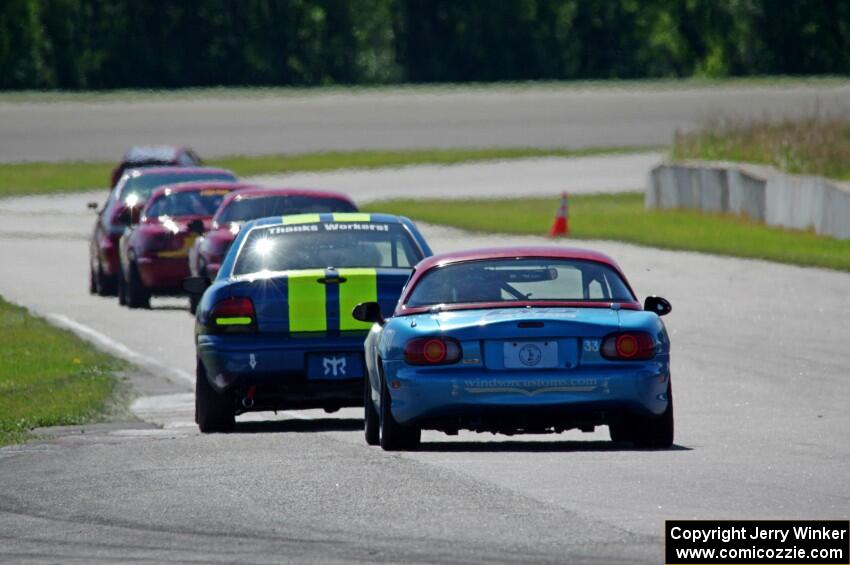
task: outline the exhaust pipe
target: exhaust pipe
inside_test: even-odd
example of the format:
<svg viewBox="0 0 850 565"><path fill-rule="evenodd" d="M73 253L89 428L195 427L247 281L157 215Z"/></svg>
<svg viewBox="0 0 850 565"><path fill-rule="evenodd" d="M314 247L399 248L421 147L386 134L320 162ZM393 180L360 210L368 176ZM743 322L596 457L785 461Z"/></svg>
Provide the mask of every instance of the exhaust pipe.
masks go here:
<svg viewBox="0 0 850 565"><path fill-rule="evenodd" d="M244 408L249 409L254 406L254 398L256 390L256 385L250 385L247 392L246 396L242 398L241 403Z"/></svg>

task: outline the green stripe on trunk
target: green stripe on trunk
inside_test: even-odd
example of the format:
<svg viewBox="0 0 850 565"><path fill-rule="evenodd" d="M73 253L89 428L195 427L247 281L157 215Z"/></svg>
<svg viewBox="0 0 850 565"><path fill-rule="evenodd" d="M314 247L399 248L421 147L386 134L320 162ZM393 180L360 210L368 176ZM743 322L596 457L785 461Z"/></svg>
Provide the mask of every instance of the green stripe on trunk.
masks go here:
<svg viewBox="0 0 850 565"><path fill-rule="evenodd" d="M325 276L325 269L292 271L288 272L288 303L289 325L290 333L305 332L322 332L327 331L326 309L326 286L316 281Z"/></svg>
<svg viewBox="0 0 850 565"><path fill-rule="evenodd" d="M373 324L356 320L352 316L352 310L358 304L364 302L377 302L377 271L373 268L348 268L338 270L340 277L346 279L346 282L339 285L340 323L340 331L361 330L368 330Z"/></svg>
<svg viewBox="0 0 850 565"><path fill-rule="evenodd" d="M371 213L333 213L332 215L333 221L338 222L371 222Z"/></svg>
<svg viewBox="0 0 850 565"><path fill-rule="evenodd" d="M283 224L288 225L297 224L312 223L316 223L320 221L320 214L307 213L309 214L298 214L283 216L282 219Z"/></svg>

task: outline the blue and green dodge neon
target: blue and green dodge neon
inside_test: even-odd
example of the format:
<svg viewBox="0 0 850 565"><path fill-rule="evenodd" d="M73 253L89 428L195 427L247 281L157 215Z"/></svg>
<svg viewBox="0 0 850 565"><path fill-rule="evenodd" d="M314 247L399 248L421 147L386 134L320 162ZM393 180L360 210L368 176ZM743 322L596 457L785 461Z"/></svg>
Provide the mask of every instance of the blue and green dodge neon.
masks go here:
<svg viewBox="0 0 850 565"><path fill-rule="evenodd" d="M391 313L415 264L433 253L413 223L406 218L388 215L359 213L324 213L294 215L256 220L245 225L223 261L219 274L200 299L196 320L197 375L196 386L196 420L202 432L225 431L234 425L236 415L246 412L285 409L321 408L331 412L341 407L363 405L364 341L371 325L352 318L352 308L362 302L376 302ZM186 279L187 290L198 292L198 287L191 289L193 279Z"/></svg>

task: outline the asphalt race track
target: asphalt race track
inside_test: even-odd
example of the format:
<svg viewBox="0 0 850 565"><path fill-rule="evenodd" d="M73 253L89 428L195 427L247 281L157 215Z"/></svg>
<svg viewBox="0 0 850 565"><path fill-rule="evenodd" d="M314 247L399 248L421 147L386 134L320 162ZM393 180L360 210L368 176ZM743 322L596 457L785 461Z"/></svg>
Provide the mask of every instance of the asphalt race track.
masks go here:
<svg viewBox="0 0 850 565"><path fill-rule="evenodd" d="M379 170L347 170L319 173L295 173L252 177L252 181L265 186L289 186L321 188L346 192L358 201L398 198L507 198L519 196L545 196L567 191L571 193L607 193L628 190L642 191L646 183L647 171L663 160L664 154L657 152L643 152L621 155L599 155L566 159L552 158L475 162L450 166L428 165Z"/></svg>
<svg viewBox="0 0 850 565"><path fill-rule="evenodd" d="M359 410L289 412L240 418L236 434L201 436L192 422L193 322L182 299L154 299L152 311L131 311L87 293L87 237L93 217L84 207L92 194L0 200L0 293L140 364L145 371L131 377L141 396L133 405L139 420L54 431L52 439L0 449L0 561L217 563L222 562L482 562L661 563L664 518L844 518L850 513L850 419L846 405L850 394L848 333L850 274L600 242L579 242L617 257L640 296L654 293L670 298L675 310L666 320L672 337L678 445L666 451L639 451L610 444L605 427L587 435L576 431L556 436L425 435L421 452L390 455L363 442ZM425 232L436 251L495 244L545 242L542 238L487 237L427 226Z"/></svg>
<svg viewBox="0 0 850 565"><path fill-rule="evenodd" d="M679 85L623 83L625 88L610 86L526 86L520 87L383 89L269 96L190 95L181 99L158 96L108 100L37 102L0 101L0 161L117 160L126 147L140 143L178 143L194 145L202 156L247 155L334 150L531 146L536 147L649 146L668 145L676 130L687 130L712 117L749 118L839 114L850 112L850 84L832 80L806 83L783 81L773 85L740 83L729 85L691 87Z"/></svg>

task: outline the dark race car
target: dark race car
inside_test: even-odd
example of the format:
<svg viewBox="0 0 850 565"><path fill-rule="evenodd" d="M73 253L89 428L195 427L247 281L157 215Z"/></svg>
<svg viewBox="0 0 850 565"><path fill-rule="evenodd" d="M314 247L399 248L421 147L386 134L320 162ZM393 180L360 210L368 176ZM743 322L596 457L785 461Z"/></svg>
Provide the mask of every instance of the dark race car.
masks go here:
<svg viewBox="0 0 850 565"><path fill-rule="evenodd" d="M163 186L154 191L143 210L139 223L129 228L119 240L120 267L118 279L118 290L119 302L132 308L149 307L151 294L180 294L183 279L189 276L188 254L197 236L208 229L213 215L228 194L250 186L234 182L210 180Z"/></svg>
<svg viewBox="0 0 850 565"><path fill-rule="evenodd" d="M375 301L388 312L394 307L415 263L432 252L410 219L381 214L351 213L316 213L255 220L245 225L226 256L217 279L203 292L196 318L197 373L196 392L196 420L202 432L226 430L233 425L236 413L293 408L323 408L330 412L342 407L362 405L364 368L363 343L371 325L353 319L351 310L360 302ZM190 277L186 282L187 291L203 290L204 280Z"/></svg>
<svg viewBox="0 0 850 565"><path fill-rule="evenodd" d="M157 166L188 167L197 167L203 163L194 150L188 147L181 147L166 145L156 145L154 146L134 146L128 150L113 170L111 174L111 182L110 186L114 187L127 169Z"/></svg>
<svg viewBox="0 0 850 565"><path fill-rule="evenodd" d="M119 268L118 243L126 228L137 219L140 211L153 191L163 185L197 180L236 181L235 175L228 170L213 168L159 168L131 169L124 173L118 183L112 190L105 204L99 211L90 242L90 292L104 296L113 295L116 291Z"/></svg>
<svg viewBox="0 0 850 565"><path fill-rule="evenodd" d="M190 251L189 262L192 276L204 277L211 282L217 275L222 260L243 224L247 221L264 217L279 216L304 213L335 212L356 212L358 207L345 195L333 192L286 188L264 188L256 187L239 191L227 196L212 220L211 229L204 235L198 238ZM190 309L194 314L197 296L192 295Z"/></svg>

